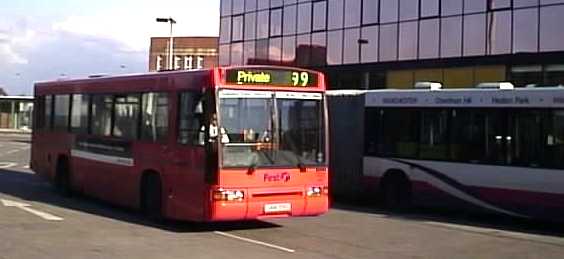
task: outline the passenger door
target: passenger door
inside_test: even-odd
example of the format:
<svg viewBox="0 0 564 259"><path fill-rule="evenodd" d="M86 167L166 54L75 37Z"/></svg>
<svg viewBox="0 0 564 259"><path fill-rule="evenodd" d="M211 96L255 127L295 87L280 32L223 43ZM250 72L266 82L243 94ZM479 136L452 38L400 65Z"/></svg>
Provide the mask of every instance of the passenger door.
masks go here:
<svg viewBox="0 0 564 259"><path fill-rule="evenodd" d="M164 162L167 169L171 176L170 186L175 202L174 206L180 209L176 214L181 217L197 220L203 218L205 199L205 183L206 151L202 141L200 134L204 119L204 105L202 101L202 94L195 91L186 91L177 93L175 100L176 114L177 118L175 127L176 137L165 152L167 158Z"/></svg>

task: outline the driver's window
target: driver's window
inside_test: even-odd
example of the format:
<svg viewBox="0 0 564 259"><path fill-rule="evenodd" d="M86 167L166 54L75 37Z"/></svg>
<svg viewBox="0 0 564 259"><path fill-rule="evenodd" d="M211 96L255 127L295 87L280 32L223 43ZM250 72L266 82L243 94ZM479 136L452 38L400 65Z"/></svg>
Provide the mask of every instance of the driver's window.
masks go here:
<svg viewBox="0 0 564 259"><path fill-rule="evenodd" d="M202 124L204 111L203 106L202 99L202 95L198 93L192 92L182 92L179 96L179 122L178 143L186 145L199 145L200 143L199 138L200 128Z"/></svg>

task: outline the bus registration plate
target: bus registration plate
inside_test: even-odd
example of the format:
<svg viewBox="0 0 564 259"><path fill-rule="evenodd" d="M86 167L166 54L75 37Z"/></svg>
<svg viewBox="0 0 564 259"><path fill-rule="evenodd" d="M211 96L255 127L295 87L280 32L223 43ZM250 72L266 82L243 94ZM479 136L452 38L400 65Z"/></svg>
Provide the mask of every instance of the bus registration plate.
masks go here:
<svg viewBox="0 0 564 259"><path fill-rule="evenodd" d="M266 204L264 207L265 214L266 213L287 212L291 211L291 204L289 203L277 203L275 204Z"/></svg>

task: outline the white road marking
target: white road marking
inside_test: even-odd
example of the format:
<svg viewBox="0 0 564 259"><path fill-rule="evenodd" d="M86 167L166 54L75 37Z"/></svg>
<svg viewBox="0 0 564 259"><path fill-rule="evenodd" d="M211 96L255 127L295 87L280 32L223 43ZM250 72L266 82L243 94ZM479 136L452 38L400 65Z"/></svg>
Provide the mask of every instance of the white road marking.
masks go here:
<svg viewBox="0 0 564 259"><path fill-rule="evenodd" d="M14 150L10 150L5 153L6 154L12 154L17 152L21 150L16 149Z"/></svg>
<svg viewBox="0 0 564 259"><path fill-rule="evenodd" d="M264 242L251 239L238 236L219 231L214 231L215 234L230 238L236 239L238 240L247 242L271 248L276 249L290 253L294 253L296 251L295 250L276 245Z"/></svg>
<svg viewBox="0 0 564 259"><path fill-rule="evenodd" d="M17 166L17 164L12 162L0 162L0 169L10 168L16 166Z"/></svg>
<svg viewBox="0 0 564 259"><path fill-rule="evenodd" d="M42 218L46 220L53 221L61 221L64 219L63 218L44 212L30 208L32 206L31 205L24 203L8 200L0 199L0 200L4 206L9 207L15 207L23 210L33 214Z"/></svg>

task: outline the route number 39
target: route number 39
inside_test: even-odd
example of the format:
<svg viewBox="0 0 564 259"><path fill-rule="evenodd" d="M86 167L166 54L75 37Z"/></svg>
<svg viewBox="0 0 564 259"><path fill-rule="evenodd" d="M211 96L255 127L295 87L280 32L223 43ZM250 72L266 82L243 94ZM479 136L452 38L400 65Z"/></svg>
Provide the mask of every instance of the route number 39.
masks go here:
<svg viewBox="0 0 564 259"><path fill-rule="evenodd" d="M293 86L307 86L309 82L309 73L305 72L300 72L302 73L296 72L292 72L292 80Z"/></svg>

